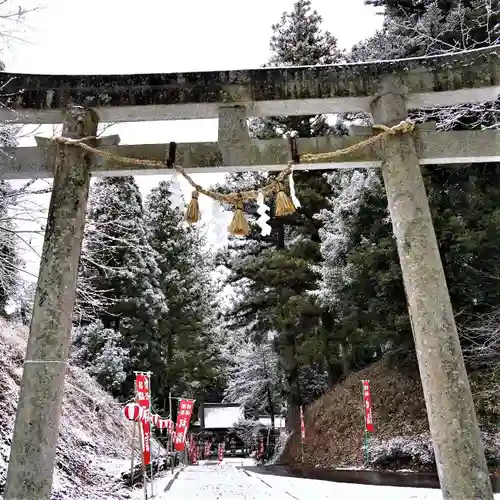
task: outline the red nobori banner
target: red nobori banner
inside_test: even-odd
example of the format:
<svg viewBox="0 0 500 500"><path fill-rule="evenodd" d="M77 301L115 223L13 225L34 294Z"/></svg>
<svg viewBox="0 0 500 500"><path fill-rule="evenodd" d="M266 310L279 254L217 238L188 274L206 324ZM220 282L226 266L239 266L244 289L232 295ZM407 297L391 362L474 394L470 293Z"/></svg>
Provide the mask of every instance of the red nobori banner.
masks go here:
<svg viewBox="0 0 500 500"><path fill-rule="evenodd" d="M150 412L150 386L149 375L144 373L136 373L136 387L137 403L144 408L144 416L140 423L142 434L142 441L144 465L149 465L151 461L151 454L150 445L151 435Z"/></svg>
<svg viewBox="0 0 500 500"><path fill-rule="evenodd" d="M302 405L300 408L300 415L301 433L301 438L303 442L306 436L305 432L305 428L304 415Z"/></svg>
<svg viewBox="0 0 500 500"><path fill-rule="evenodd" d="M136 386L137 402L145 408L149 409L150 405L150 388L149 375L145 373L136 373Z"/></svg>
<svg viewBox="0 0 500 500"><path fill-rule="evenodd" d="M195 439L192 436L192 438L189 445L189 452L192 465L196 465L198 461L198 445Z"/></svg>
<svg viewBox="0 0 500 500"><path fill-rule="evenodd" d="M193 409L195 400L181 399L179 404L179 408L177 417L175 437L174 440L174 447L176 451L183 451L185 447L185 439Z"/></svg>
<svg viewBox="0 0 500 500"><path fill-rule="evenodd" d="M372 413L371 395L370 384L369 380L362 380L363 392L363 398L365 414L365 430L368 432L374 432L374 427Z"/></svg>
<svg viewBox="0 0 500 500"><path fill-rule="evenodd" d="M221 464L224 458L225 448L225 443L221 443L219 444L218 455L218 462Z"/></svg>
<svg viewBox="0 0 500 500"><path fill-rule="evenodd" d="M211 441L206 441L205 445L204 454L204 458L206 458L210 456L211 452Z"/></svg>

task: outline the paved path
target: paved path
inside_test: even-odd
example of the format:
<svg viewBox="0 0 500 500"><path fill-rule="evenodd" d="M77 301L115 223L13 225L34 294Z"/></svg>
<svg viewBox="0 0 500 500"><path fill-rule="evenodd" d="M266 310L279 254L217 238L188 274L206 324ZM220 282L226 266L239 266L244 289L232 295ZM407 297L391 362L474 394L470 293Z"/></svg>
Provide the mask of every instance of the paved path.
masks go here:
<svg viewBox="0 0 500 500"><path fill-rule="evenodd" d="M179 475L168 492L164 494L164 498L188 500L196 499L213 500L294 500L290 495L271 488L259 479L232 465L206 465L204 466L190 466L183 470Z"/></svg>
<svg viewBox="0 0 500 500"><path fill-rule="evenodd" d="M292 500L351 500L364 498L371 500L441 500L442 496L439 490L357 485L268 475L259 475L237 468L243 463L229 460L221 465L212 465L213 462L205 462L197 466L191 466L179 471L169 489L165 492L167 477L158 483L156 491L158 500ZM500 495L495 495L495 500L500 500Z"/></svg>

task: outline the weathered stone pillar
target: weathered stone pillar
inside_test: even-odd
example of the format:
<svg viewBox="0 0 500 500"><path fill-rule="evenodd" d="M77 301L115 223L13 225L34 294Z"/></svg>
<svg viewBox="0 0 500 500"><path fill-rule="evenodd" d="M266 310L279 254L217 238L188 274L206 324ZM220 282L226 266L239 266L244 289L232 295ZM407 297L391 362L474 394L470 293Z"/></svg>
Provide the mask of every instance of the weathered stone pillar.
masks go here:
<svg viewBox="0 0 500 500"><path fill-rule="evenodd" d="M222 154L224 165L229 166L241 166L248 165L250 156L250 138L247 123L246 108L242 106L221 106L219 110L218 135L218 144Z"/></svg>
<svg viewBox="0 0 500 500"><path fill-rule="evenodd" d="M493 496L470 388L430 212L413 138L407 134L389 138L381 144L382 171L393 225L414 333L415 344L443 498L447 500L492 500ZM407 118L405 99L396 82L388 80L382 94L372 102L372 113L375 124L393 125Z"/></svg>
<svg viewBox="0 0 500 500"><path fill-rule="evenodd" d="M22 379L9 463L4 500L50 500L66 369L70 344L70 336L77 278L84 227L90 179L90 168L94 157L76 147L57 146L53 187L40 266L39 276ZM63 136L73 138L96 135L98 119L95 113L80 107L73 107L68 110L63 127Z"/></svg>

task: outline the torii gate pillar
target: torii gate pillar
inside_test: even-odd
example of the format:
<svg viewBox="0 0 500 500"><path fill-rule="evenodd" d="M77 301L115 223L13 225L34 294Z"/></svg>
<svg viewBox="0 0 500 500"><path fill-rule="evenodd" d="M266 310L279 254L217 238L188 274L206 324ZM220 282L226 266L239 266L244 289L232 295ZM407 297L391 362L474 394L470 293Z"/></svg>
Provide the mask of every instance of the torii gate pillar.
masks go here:
<svg viewBox="0 0 500 500"><path fill-rule="evenodd" d="M442 492L444 500L493 500L493 494L473 402L436 237L413 137L407 133L383 142L381 149L382 171L401 266L428 417ZM374 123L391 126L407 118L404 92L393 79L387 79L382 94L372 102L371 109Z"/></svg>
<svg viewBox="0 0 500 500"><path fill-rule="evenodd" d="M34 304L11 448L4 500L50 500L66 371L71 338L72 317L75 298L80 255L83 238L91 169L95 157L80 149L61 146L56 157L54 179L41 260L37 289ZM75 105L67 110L63 128L63 136L74 139L90 136L96 136L98 121L96 112Z"/></svg>

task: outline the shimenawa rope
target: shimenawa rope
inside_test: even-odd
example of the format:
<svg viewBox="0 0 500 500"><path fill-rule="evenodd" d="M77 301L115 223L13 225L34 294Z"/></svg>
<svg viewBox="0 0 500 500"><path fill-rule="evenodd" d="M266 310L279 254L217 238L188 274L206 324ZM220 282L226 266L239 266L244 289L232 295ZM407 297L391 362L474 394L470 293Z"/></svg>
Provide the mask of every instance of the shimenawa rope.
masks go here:
<svg viewBox="0 0 500 500"><path fill-rule="evenodd" d="M221 203L227 203L235 206L235 214L229 229L232 234L243 235L248 234L250 228L243 215L243 202L251 200L255 200L261 191L265 198L276 193L276 216L284 216L295 212L295 207L284 190L283 180L292 172L293 162L289 162L287 166L273 179L266 185L259 189L223 194L204 188L195 182L187 172L179 165L167 166L166 162L154 160L141 159L119 156L107 151L95 148L87 144L87 141L97 139L93 137L84 137L80 139L74 139L63 137L52 137L53 141L63 145L79 147L95 155L120 164L133 165L141 167L158 168L171 168L180 173L194 189L192 199L187 209L186 220L191 223L197 222L200 218L200 214L198 202L198 193L201 193ZM372 125L373 129L381 130L381 132L360 142L339 150L323 153L305 153L300 155L300 160L304 162L309 163L320 160L327 161L340 156L348 154L366 147L389 136L393 136L399 133L404 134L414 131L415 124L410 121L403 121L391 127L378 124Z"/></svg>

